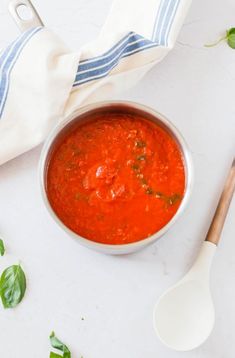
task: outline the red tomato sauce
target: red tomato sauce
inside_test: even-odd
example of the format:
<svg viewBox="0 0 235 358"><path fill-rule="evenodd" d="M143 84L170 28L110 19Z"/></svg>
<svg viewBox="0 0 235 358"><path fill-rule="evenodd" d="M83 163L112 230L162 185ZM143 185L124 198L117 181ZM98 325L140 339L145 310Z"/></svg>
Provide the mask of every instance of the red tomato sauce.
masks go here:
<svg viewBox="0 0 235 358"><path fill-rule="evenodd" d="M47 193L49 201L55 213L66 226L76 233L92 241L109 244L124 244L138 241L154 234L167 224L176 213L184 194L185 186L185 173L182 155L177 143L167 132L155 123L140 116L112 112L108 113L92 115L89 120L83 123L78 123L63 139L57 146L52 155L48 165L47 180Z"/></svg>

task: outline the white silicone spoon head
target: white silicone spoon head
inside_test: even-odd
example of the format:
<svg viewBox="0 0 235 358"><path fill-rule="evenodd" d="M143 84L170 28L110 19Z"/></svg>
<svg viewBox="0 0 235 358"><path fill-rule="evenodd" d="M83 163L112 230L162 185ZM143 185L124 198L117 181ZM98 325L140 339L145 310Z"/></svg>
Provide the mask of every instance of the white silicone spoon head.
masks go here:
<svg viewBox="0 0 235 358"><path fill-rule="evenodd" d="M154 312L154 324L157 335L164 344L173 349L180 351L186 351L191 350L202 344L207 339L211 332L214 324L214 309L209 290L197 281L187 281L167 292L159 301Z"/></svg>
<svg viewBox="0 0 235 358"><path fill-rule="evenodd" d="M207 339L211 332L214 325L214 308L209 287L209 273L212 260L216 247L215 245L208 242L204 242L200 253L195 263L187 275L174 286L167 291L159 300L154 311L154 327L157 334L161 341L170 348L180 351L186 351L191 350L199 346Z"/></svg>

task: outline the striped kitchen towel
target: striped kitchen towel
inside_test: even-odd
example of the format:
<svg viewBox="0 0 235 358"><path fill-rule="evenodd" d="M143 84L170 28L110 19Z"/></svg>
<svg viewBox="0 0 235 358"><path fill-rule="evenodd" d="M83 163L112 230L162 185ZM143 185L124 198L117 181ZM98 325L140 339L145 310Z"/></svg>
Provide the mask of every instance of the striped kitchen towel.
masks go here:
<svg viewBox="0 0 235 358"><path fill-rule="evenodd" d="M0 54L0 165L5 162L30 149L42 142L52 127L81 105L113 97L117 93L132 86L143 77L147 71L164 57L173 46L190 4L191 0L115 0L107 19L98 38L93 42L86 45L80 51L72 52L64 45L58 37L45 27L36 27L25 32L4 50Z"/></svg>

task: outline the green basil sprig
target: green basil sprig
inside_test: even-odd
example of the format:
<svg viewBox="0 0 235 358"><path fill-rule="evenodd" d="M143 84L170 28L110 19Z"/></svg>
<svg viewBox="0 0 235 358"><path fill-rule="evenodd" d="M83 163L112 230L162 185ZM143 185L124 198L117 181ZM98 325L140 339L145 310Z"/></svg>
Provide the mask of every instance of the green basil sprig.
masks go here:
<svg viewBox="0 0 235 358"><path fill-rule="evenodd" d="M26 278L24 272L21 267L20 265L12 265L4 270L1 276L0 281L0 294L4 308L11 308L15 307L18 303L20 303L24 296L26 288Z"/></svg>
<svg viewBox="0 0 235 358"><path fill-rule="evenodd" d="M217 40L215 43L210 44L206 44L205 47L213 47L220 43L220 42L225 41L227 42L229 46L233 49L235 49L235 28L231 28L226 31L226 35Z"/></svg>
<svg viewBox="0 0 235 358"><path fill-rule="evenodd" d="M4 243L2 239L0 239L0 255L3 256L5 252L5 250Z"/></svg>
<svg viewBox="0 0 235 358"><path fill-rule="evenodd" d="M50 352L50 358L71 358L71 353L66 345L63 343L56 337L54 332L52 332L50 336L50 340L52 347L62 352L63 354L64 355L60 355L56 353L52 352Z"/></svg>

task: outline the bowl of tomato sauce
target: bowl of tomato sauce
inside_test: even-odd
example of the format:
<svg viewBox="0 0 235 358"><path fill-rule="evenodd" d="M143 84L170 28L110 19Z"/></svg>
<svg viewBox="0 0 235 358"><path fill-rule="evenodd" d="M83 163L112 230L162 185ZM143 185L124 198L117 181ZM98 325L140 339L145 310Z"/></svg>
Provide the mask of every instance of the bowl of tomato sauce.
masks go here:
<svg viewBox="0 0 235 358"><path fill-rule="evenodd" d="M182 136L173 124L161 114L153 109L137 103L118 101L109 101L88 105L79 109L53 130L46 141L42 151L40 163L40 176L42 195L45 205L56 223L72 237L85 246L105 253L116 254L130 253L140 249L154 242L165 233L175 222L182 213L188 201L192 186L192 165L190 153Z"/></svg>

